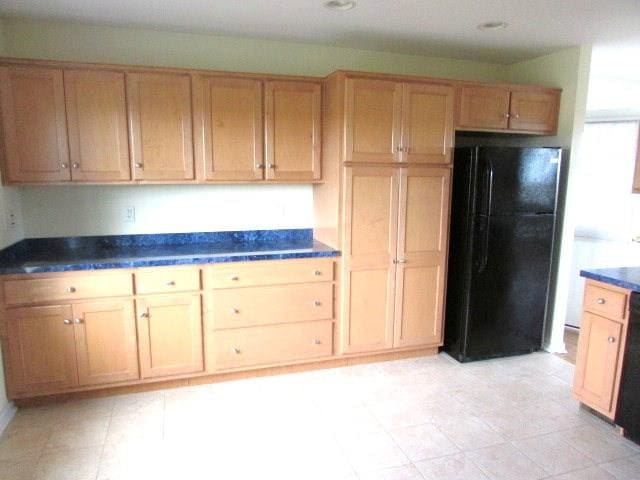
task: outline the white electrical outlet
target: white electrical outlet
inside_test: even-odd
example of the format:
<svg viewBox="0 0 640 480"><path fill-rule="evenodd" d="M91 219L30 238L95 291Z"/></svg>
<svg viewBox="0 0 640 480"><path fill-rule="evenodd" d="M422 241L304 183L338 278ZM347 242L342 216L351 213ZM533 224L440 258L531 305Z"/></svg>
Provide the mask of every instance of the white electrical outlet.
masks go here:
<svg viewBox="0 0 640 480"><path fill-rule="evenodd" d="M135 206L126 206L125 209L124 215L124 219L125 223L134 224L136 220Z"/></svg>
<svg viewBox="0 0 640 480"><path fill-rule="evenodd" d="M9 210L6 215L6 228L9 229L13 229L17 228L17 220L15 212L11 210Z"/></svg>

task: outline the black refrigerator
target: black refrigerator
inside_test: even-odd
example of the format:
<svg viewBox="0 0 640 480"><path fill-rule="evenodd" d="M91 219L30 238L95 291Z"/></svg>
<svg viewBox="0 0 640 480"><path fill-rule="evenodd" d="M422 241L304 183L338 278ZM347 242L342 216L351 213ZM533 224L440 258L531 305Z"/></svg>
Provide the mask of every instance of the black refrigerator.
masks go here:
<svg viewBox="0 0 640 480"><path fill-rule="evenodd" d="M549 286L561 149L553 148L472 147L455 149L452 196L450 243L444 350L461 362L528 353L541 349Z"/></svg>

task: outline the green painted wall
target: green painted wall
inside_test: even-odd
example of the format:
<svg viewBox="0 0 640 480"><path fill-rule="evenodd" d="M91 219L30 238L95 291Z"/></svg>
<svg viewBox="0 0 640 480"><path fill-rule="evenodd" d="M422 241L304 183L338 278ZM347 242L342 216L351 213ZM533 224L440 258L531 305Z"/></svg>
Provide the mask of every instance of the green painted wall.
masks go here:
<svg viewBox="0 0 640 480"><path fill-rule="evenodd" d="M182 67L205 68L235 71L323 76L337 69L346 69L392 73L417 74L460 79L495 80L503 76L504 66L481 62L409 55L297 43L181 33L144 29L120 28L16 19L4 19L8 55L18 57Z"/></svg>

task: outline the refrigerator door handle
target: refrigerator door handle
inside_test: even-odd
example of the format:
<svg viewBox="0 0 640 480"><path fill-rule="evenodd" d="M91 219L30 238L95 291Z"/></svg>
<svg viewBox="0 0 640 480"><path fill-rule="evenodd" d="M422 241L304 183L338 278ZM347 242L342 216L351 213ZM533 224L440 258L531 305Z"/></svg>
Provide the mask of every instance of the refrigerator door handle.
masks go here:
<svg viewBox="0 0 640 480"><path fill-rule="evenodd" d="M482 273L485 269L487 265L488 261L489 247L489 216L484 216L480 218L482 223L481 228L483 235L481 241L481 256L480 260L478 264L478 268L477 272L478 274Z"/></svg>

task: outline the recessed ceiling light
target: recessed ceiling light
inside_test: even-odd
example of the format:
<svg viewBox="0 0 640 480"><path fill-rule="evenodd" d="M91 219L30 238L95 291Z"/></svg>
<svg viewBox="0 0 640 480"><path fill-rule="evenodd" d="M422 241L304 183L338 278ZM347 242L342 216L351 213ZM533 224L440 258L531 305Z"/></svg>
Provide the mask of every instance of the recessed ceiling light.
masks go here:
<svg viewBox="0 0 640 480"><path fill-rule="evenodd" d="M508 26L507 22L501 21L491 21L493 22L488 22L480 24L477 28L480 30L489 31L506 29Z"/></svg>
<svg viewBox="0 0 640 480"><path fill-rule="evenodd" d="M356 6L356 0L330 0L324 3L324 5L327 8L338 11L348 11L354 9Z"/></svg>

